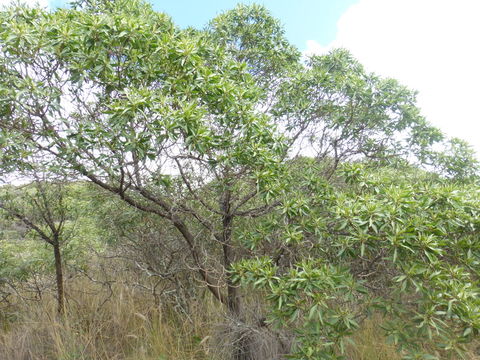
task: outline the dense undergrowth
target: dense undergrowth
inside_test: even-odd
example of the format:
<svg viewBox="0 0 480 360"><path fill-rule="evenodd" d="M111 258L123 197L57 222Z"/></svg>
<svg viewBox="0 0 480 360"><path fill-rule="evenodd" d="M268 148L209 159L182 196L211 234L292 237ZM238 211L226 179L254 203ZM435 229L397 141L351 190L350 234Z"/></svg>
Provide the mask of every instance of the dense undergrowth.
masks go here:
<svg viewBox="0 0 480 360"><path fill-rule="evenodd" d="M11 360L205 360L226 360L232 325L227 313L219 310L218 306L208 293L202 291L187 301L187 308L173 302L159 303L138 284L138 274L129 273L118 267L114 281L106 281L104 273L97 273L98 279L77 276L69 279L66 288L67 300L66 313L62 316L58 315L53 291L43 291L41 298L26 300L19 288L19 294L11 296L9 304L1 307L0 359ZM394 360L401 359L394 346L388 343L377 325L384 320L377 313L362 323L361 329L351 338L346 350L346 360ZM257 351L265 353L265 359L275 359L271 341L274 330L266 329L257 339ZM480 358L476 353L478 344L469 346L466 359L472 360ZM22 293L29 296L29 292Z"/></svg>

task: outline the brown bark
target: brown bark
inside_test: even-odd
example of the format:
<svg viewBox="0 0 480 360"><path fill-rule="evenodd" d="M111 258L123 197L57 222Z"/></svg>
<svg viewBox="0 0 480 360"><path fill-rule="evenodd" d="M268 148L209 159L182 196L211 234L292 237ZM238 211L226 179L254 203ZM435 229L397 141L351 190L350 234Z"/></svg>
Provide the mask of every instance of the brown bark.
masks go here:
<svg viewBox="0 0 480 360"><path fill-rule="evenodd" d="M210 276L201 263L200 257L197 249L195 243L194 237L187 227L182 221L178 219L174 219L173 224L182 235L186 241L189 247L194 261L198 267L198 270L202 278L205 282L207 287L217 300L226 305L227 301L223 294L221 293L220 288Z"/></svg>
<svg viewBox="0 0 480 360"><path fill-rule="evenodd" d="M57 310L59 314L63 315L64 311L64 297L65 299L64 290L64 284L63 275L62 260L60 248L60 245L57 238L57 241L53 245L54 250L55 266L56 277L57 297Z"/></svg>
<svg viewBox="0 0 480 360"><path fill-rule="evenodd" d="M226 281L227 285L227 307L231 314L238 318L242 317L241 316L241 304L237 286L233 284L230 274L228 273L234 260L234 255L232 250L231 237L231 229L233 218L229 216L225 216L223 222L224 231L223 234L223 244L224 266L227 271L227 277Z"/></svg>
<svg viewBox="0 0 480 360"><path fill-rule="evenodd" d="M232 213L231 204L231 191L228 189L224 191L221 202L222 214L222 233L221 235L224 260L224 266L226 270L227 300L227 308L236 321L240 323L244 322L240 296L238 287L232 281L230 273L232 263L235 261L235 256L232 245L232 230L234 217ZM232 356L233 360L252 360L251 341L246 333L239 331L235 340L234 338L234 347Z"/></svg>
<svg viewBox="0 0 480 360"><path fill-rule="evenodd" d="M227 307L231 314L238 318L239 318L241 313L240 300L237 288L233 283L229 274L229 271L234 260L234 255L232 249L232 232L233 216L231 213L231 191L227 188L223 193L220 206L222 210L222 235L221 235L224 260L224 266L227 272L226 278L227 288Z"/></svg>

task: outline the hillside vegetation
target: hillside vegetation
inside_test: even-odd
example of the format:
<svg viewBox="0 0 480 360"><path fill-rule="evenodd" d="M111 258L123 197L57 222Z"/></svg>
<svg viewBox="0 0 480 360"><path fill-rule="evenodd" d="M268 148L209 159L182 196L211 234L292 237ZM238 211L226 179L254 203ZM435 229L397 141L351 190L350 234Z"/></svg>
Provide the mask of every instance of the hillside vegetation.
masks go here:
<svg viewBox="0 0 480 360"><path fill-rule="evenodd" d="M344 48L306 58L286 40L281 24L263 7L241 5L216 17L203 30L178 28L168 16L154 11L148 3L138 0L79 0L69 8L50 11L18 5L0 11L0 321L0 359L230 359L235 360L322 359L477 359L480 328L480 167L468 143L449 138L422 116L416 105L415 92L392 80L369 73Z"/></svg>

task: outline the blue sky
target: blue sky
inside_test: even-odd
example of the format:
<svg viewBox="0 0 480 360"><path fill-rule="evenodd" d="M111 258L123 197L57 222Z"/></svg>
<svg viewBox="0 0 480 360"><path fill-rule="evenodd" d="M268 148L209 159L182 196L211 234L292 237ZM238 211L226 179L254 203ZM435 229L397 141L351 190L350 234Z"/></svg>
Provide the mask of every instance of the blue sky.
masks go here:
<svg viewBox="0 0 480 360"><path fill-rule="evenodd" d="M356 2L356 0L264 0L262 1L240 1L245 4L254 3L263 5L269 9L273 15L283 23L286 32L287 38L301 50L305 49L307 40L314 39L322 45L327 45L335 38L337 21L350 5ZM177 24L182 27L190 25L196 27L202 27L211 19L221 12L235 7L239 2L235 0L211 0L205 1L183 0L170 1L154 0L153 3L156 9L163 11L170 15Z"/></svg>
<svg viewBox="0 0 480 360"><path fill-rule="evenodd" d="M285 28L287 38L302 51L306 49L307 40L313 40L325 46L335 39L337 22L341 15L353 4L358 0L257 0L245 0L241 1L235 0L177 0L173 1L161 0L150 0L156 10L164 12L171 16L174 22L181 27L192 26L198 28L203 28L207 22L223 11L234 8L239 3L249 4L254 3L263 5L269 9L273 15L281 21ZM49 0L50 7L65 6L67 0Z"/></svg>

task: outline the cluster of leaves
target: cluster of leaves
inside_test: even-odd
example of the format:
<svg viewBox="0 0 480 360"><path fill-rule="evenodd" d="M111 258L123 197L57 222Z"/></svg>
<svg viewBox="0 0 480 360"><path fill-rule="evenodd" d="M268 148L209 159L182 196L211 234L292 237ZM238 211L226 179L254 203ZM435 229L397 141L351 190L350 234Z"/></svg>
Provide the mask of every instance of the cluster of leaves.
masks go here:
<svg viewBox="0 0 480 360"><path fill-rule="evenodd" d="M316 188L309 201L300 200L301 213L292 210L291 204L269 220L275 223L278 237L295 256L287 268L275 256L241 261L234 266L235 279L265 290L271 304L270 321L295 326L298 336L296 359L341 359L345 341L358 326L358 322L374 310L383 312L388 320L383 327L388 339L397 344L407 359L426 358L437 358L439 353L451 353L460 357L465 345L480 333L479 271L480 245L478 238L480 227L480 191L477 184L454 184L412 168L398 169L389 168L373 169L358 163L344 164L338 186L330 186L308 175L316 170L311 160L309 168L297 182L304 191ZM434 345L432 354L425 354L424 345L429 342ZM292 236L292 227L296 235Z"/></svg>
<svg viewBox="0 0 480 360"><path fill-rule="evenodd" d="M345 339L357 329L359 325L356 319L357 315L351 306L358 303L358 295L367 292L349 273L347 269L328 264L319 259L313 259L305 260L286 272L282 272L278 266L274 265L271 259L263 258L254 261L244 260L236 264L233 268L235 275L234 279L259 288L265 289L267 299L271 305L271 311L269 315L269 322L277 326L294 327L296 334L296 346L291 358L298 359L336 359L336 349L340 348L340 353L344 353Z"/></svg>

